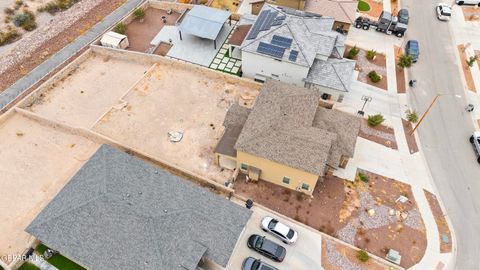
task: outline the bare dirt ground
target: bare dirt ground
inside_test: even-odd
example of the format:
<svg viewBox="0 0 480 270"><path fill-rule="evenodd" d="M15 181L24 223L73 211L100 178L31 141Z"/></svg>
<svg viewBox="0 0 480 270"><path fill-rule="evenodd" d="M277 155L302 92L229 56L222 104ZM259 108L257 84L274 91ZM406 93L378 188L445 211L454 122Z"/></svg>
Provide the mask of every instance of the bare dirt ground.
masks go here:
<svg viewBox="0 0 480 270"><path fill-rule="evenodd" d="M316 229L384 258L390 248L399 251L402 256L401 267L409 268L421 260L424 254L427 244L426 240L425 227L414 198L410 186L401 182L362 170L369 178L368 184L357 180L353 183L333 176L326 176L323 183L318 183L311 198L304 196L299 193L262 180L256 182L246 182L243 175L240 175L234 185L235 192L245 198L251 198L256 202ZM409 199L407 203L395 202L401 194ZM366 212L372 208L376 212L371 216ZM355 268L340 268L344 269L357 269Z"/></svg>
<svg viewBox="0 0 480 270"><path fill-rule="evenodd" d="M413 129L413 128L412 124L408 121L402 118L402 123L404 131L405 136L407 141L407 144L409 148L409 152L412 154L417 152L419 151L417 143L415 137L411 132Z"/></svg>
<svg viewBox="0 0 480 270"><path fill-rule="evenodd" d="M346 245L341 244L325 238L322 238L322 267L326 270L384 270L388 269L390 270L394 270L397 268L389 268L389 266L382 262L376 259L371 258L366 262L361 262L357 257L357 250L354 249Z"/></svg>
<svg viewBox="0 0 480 270"><path fill-rule="evenodd" d="M468 89L473 92L476 92L476 88L473 80L473 76L471 72L470 68L466 62L468 58L466 54L465 47L463 44L459 44L461 45L458 45L458 51L460 56L460 60L462 67L463 72L467 85Z"/></svg>
<svg viewBox="0 0 480 270"><path fill-rule="evenodd" d="M401 48L395 46L394 49L395 56L395 60L396 66L395 64L396 77L397 93L406 93L405 73L403 67L402 69L399 65L398 67L399 59L399 58L402 52L401 53Z"/></svg>
<svg viewBox="0 0 480 270"><path fill-rule="evenodd" d="M387 85L386 55L378 53L377 54L374 60L370 60L366 58L368 50L356 47L360 50L359 51L358 55L353 59L356 60L356 68L359 72L358 80L360 81L384 90L388 90ZM377 83L372 82L368 75L370 71L374 71L383 78ZM349 51L352 47L347 45L345 52L345 57L347 56Z"/></svg>
<svg viewBox="0 0 480 270"><path fill-rule="evenodd" d="M381 124L375 127L369 125L366 119L363 119L362 123L360 128L359 137L381 144L385 146L393 149L398 150L398 146L395 138L394 129Z"/></svg>
<svg viewBox="0 0 480 270"><path fill-rule="evenodd" d="M157 47L153 53L157 55L165 56L169 53L168 52L172 46L172 45L167 43L161 42L159 46Z"/></svg>
<svg viewBox="0 0 480 270"><path fill-rule="evenodd" d="M142 63L91 53L91 55L84 61L72 72L68 74L52 87L49 87L33 105L27 108L31 111L50 119L65 123L71 126L89 128L105 113L110 109L110 107L117 104L119 99L140 79L150 66L148 63Z"/></svg>
<svg viewBox="0 0 480 270"><path fill-rule="evenodd" d="M220 77L221 75L208 70L203 71L188 69L175 63L158 65L123 98L126 103L122 109L114 108L108 113L95 125L94 130L117 141L140 150L159 159L175 165L183 169L213 180L222 184L231 177L232 171L224 170L214 164L214 149L223 132L222 124L227 110L232 103L239 102L239 94L254 96L258 94L259 85L251 86L244 83L231 83ZM179 131L185 133L181 142L173 143L168 140L168 132Z"/></svg>
<svg viewBox="0 0 480 270"><path fill-rule="evenodd" d="M36 216L61 189L70 178L100 146L82 137L67 134L52 128L43 126L18 114L15 114L0 124L0 176L0 189L3 193L0 197L0 258L22 254L31 238L24 230Z"/></svg>
<svg viewBox="0 0 480 270"><path fill-rule="evenodd" d="M143 52L150 48L150 43L155 36L160 32L164 25L174 25L181 13L173 12L168 16L167 11L159 9L153 8L146 9L146 13L144 21L135 20L128 24L126 28L126 34L128 38L129 42L129 49L134 51ZM162 16L166 16L166 23L163 23Z"/></svg>
<svg viewBox="0 0 480 270"><path fill-rule="evenodd" d="M452 242L451 233L447 222L445 216L435 195L428 191L424 190L425 195L429 204L431 210L434 216L437 227L439 233L440 241L440 247L441 253L448 253L452 251ZM448 242L442 241L442 235L447 238Z"/></svg>
<svg viewBox="0 0 480 270"><path fill-rule="evenodd" d="M462 6L462 9L461 7L464 17L465 21L476 21L480 20L480 8L479 8L476 6Z"/></svg>
<svg viewBox="0 0 480 270"><path fill-rule="evenodd" d="M105 0L101 1L95 0L83 0L66 11L62 12L54 17L55 19L51 21L43 27L39 28L27 37L15 43L14 49L10 52L3 55L0 59L0 75L3 80L0 80L0 92L7 88L40 64L53 54L61 49L90 28L125 2L127 0Z"/></svg>

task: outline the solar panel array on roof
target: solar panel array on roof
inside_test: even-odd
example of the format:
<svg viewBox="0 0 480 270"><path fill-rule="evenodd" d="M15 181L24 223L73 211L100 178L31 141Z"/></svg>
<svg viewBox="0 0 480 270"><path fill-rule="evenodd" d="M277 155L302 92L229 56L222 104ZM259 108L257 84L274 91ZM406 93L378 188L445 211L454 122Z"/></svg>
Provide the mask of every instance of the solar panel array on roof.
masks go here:
<svg viewBox="0 0 480 270"><path fill-rule="evenodd" d="M293 40L290 38L285 37L277 35L273 35L271 43L272 44L285 48L290 48Z"/></svg>
<svg viewBox="0 0 480 270"><path fill-rule="evenodd" d="M253 26L250 31L249 36L248 34L247 39L255 39L258 35L261 30L263 24L268 17L270 13L270 10L263 10L259 15Z"/></svg>
<svg viewBox="0 0 480 270"><path fill-rule="evenodd" d="M282 58L285 52L285 48L267 43L263 42L260 42L257 48L257 52L274 57L280 59Z"/></svg>
<svg viewBox="0 0 480 270"><path fill-rule="evenodd" d="M272 24L278 13L279 12L270 12L267 17L264 21L260 29L262 31L269 30L271 28Z"/></svg>
<svg viewBox="0 0 480 270"><path fill-rule="evenodd" d="M291 50L289 56L289 61L295 62L298 56L298 53L300 53L296 50Z"/></svg>

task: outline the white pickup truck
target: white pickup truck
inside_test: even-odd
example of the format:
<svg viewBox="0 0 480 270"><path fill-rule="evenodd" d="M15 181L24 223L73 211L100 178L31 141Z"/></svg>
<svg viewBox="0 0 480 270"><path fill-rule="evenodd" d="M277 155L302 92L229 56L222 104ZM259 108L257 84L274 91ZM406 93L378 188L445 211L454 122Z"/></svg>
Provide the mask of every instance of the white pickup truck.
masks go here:
<svg viewBox="0 0 480 270"><path fill-rule="evenodd" d="M455 3L459 5L479 5L480 7L480 0L455 0Z"/></svg>
<svg viewBox="0 0 480 270"><path fill-rule="evenodd" d="M471 142L473 146L477 156L477 160L480 164L480 131L475 131L471 137L469 138L470 144Z"/></svg>

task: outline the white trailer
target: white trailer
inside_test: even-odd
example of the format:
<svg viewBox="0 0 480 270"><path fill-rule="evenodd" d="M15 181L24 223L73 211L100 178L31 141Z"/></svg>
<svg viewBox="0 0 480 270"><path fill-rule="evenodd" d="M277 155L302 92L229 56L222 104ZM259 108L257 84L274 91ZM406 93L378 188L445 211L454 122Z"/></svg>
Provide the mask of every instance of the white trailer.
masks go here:
<svg viewBox="0 0 480 270"><path fill-rule="evenodd" d="M102 37L100 41L101 45L107 47L121 49L126 49L129 45L128 39L126 35L124 35L114 32L110 31L110 32L105 33Z"/></svg>

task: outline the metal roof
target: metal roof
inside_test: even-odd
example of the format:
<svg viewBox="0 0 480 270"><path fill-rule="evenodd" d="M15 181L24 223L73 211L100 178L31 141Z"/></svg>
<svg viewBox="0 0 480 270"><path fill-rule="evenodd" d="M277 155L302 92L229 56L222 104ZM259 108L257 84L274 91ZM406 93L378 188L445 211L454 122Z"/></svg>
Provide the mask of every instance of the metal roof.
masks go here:
<svg viewBox="0 0 480 270"><path fill-rule="evenodd" d="M222 28L227 19L230 17L231 13L227 11L208 7L201 5L195 5L192 9L188 11L179 26L179 30L183 32L191 34L199 37L208 39L215 40Z"/></svg>
<svg viewBox="0 0 480 270"><path fill-rule="evenodd" d="M250 211L188 181L147 163L108 145L103 145L85 164L70 181L25 230L54 249L89 269L104 270L132 269L171 270L196 270L201 257L205 257L222 266L226 265L243 229L251 215Z"/></svg>

